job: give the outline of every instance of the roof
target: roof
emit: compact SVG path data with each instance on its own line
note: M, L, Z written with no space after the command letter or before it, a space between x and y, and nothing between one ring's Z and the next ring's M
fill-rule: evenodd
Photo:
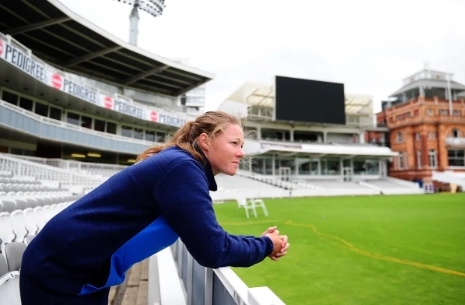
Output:
M244 84L229 96L226 100L238 102L246 104L250 106L260 106L272 108L274 107L274 95L275 97L274 87L270 85L266 85L254 82L245 82Z
M0 8L0 32L10 35L29 49L39 58L62 70L105 81L120 86L173 96L178 96L212 79L212 74L181 64L151 53L121 40L105 31L71 11L58 0L17 0L13 1L2 1Z
M332 144L314 143L310 144L290 143L256 141L254 142L250 141L246 144L247 154L252 155L270 154L271 153L289 156L299 154L333 157L362 157L385 158L389 158L397 156L399 154L386 147L381 147L368 144L346 145L348 144Z
M362 114L370 116L373 115L373 101L372 96L368 95L354 94L345 94L345 113L348 114Z
M404 86L389 96L392 97L410 90L413 89L422 87L425 88L448 88L448 85L446 80L423 79L421 79L412 82ZM450 80L450 88L453 90L465 90L465 85L463 85L455 81Z
M275 99L275 91L274 86L262 84L254 82L246 82L234 92L230 96L225 99L228 101L232 101L242 103L251 106L261 106L270 108L274 108L275 104L274 97ZM352 114L373 115L373 101L372 96L359 94L345 94L345 108L346 114Z

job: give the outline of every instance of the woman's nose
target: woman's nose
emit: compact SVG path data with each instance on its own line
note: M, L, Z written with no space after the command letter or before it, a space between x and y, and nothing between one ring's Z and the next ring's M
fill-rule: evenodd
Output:
M245 155L242 148L240 148L237 153L237 156L241 158Z

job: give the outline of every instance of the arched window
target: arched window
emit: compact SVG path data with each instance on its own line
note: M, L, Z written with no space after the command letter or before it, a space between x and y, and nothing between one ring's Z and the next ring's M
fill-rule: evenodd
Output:
M398 132L397 135L397 143L402 143L403 141L403 136L402 132Z
M458 129L454 128L451 133L452 137L455 138L459 138L460 136L460 131Z

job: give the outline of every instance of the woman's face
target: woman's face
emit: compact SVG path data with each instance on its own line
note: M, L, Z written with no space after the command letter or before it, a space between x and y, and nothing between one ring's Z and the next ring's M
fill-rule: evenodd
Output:
M244 156L242 148L244 143L244 136L242 128L238 125L234 124L229 124L224 129L222 133L211 139L204 133L198 138L204 153L211 165L214 176L219 173L223 173L229 175L235 175L238 168L240 159Z

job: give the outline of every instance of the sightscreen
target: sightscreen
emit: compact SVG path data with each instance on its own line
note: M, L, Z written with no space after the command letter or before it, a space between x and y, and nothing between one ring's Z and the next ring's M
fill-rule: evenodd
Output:
M344 125L346 123L345 108L344 85L345 84L304 79L276 76L275 81L275 119L277 120L301 122L331 124L340 124Z

